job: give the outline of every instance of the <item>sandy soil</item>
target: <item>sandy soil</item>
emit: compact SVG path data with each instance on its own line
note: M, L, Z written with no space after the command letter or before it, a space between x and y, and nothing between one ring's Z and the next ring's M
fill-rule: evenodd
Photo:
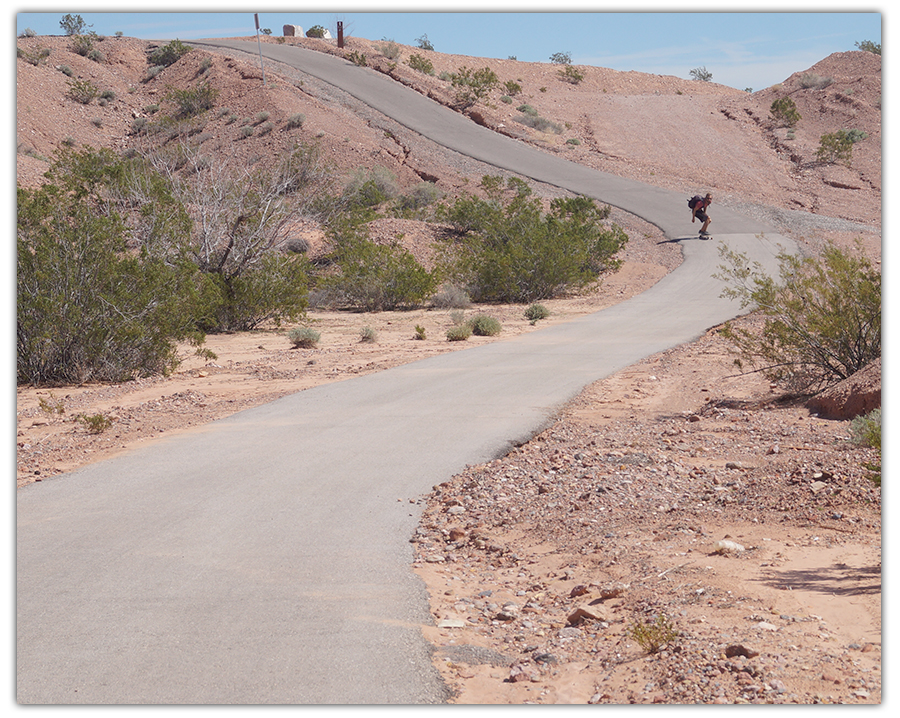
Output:
M881 701L881 496L864 466L877 458L848 442L848 421L823 421L801 405L779 402L779 390L757 374L737 375L722 339L712 327L702 340L657 355L591 386L558 416L553 426L501 460L464 471L415 501L424 516L413 541L414 568L428 588L435 625L422 627L457 703L877 703ZM720 199L786 210L801 209L866 225L864 251L880 262L880 59L865 53L840 53L774 87L750 94L710 84L588 67L580 85L561 82L553 65L454 57L407 48L391 68L374 42L352 38L348 50L366 51L370 65L450 105L453 94L437 76L465 64L488 64L524 88L511 107L497 97L467 112L477 121L585 164L679 191L713 190ZM624 268L591 294L545 302L553 314L533 328L518 306L469 307L502 320L500 336L448 343L449 309L367 314L315 310L306 320L323 335L317 349L291 349L286 327L207 338L215 360L184 351L183 365L171 377L138 379L124 384L17 388L17 486L29 484L297 390L508 337L611 305L644 290L679 264L679 249L637 218L613 214L630 235ZM272 86L263 88L252 60L194 52L153 80L146 80L145 43L124 38L102 42L108 62L100 65L67 51L66 38L20 38L19 47L53 49L45 65L17 61L17 178L22 185L34 185L62 140L124 149L139 141L129 127L170 86L193 81L204 57L214 58L210 76L234 113L247 117L264 105L276 120L304 111L304 137L316 137L336 164L348 171L375 162L394 171L403 187L428 178L448 194L468 190L489 169L443 151L359 107L339 93L281 67L271 69ZM850 121L870 134L854 151L853 168L816 165L811 159L820 134ZM211 148L264 159L285 146L276 133L237 143L235 128L213 119L205 129ZM107 107L84 107L68 99L62 64L117 94ZM794 97L804 118L792 139L767 119L768 105L783 91ZM657 653L646 653L630 631L662 615L678 634ZM428 256L428 228L384 219L372 231L387 239L401 232L412 251ZM514 109L526 102L567 129L560 135L536 132L516 122ZM795 234L811 253L828 237L845 244L860 235L846 230ZM698 158L671 150L699 131L710 152ZM436 76L417 74L404 63L419 51L435 63ZM110 428L92 435L79 416L108 417ZM810 73L834 78L825 90L802 88ZM297 38L290 41L334 53L334 45ZM378 342L362 343L360 329L375 328ZM744 550L718 548L720 540L734 541ZM415 325L425 326L426 340L415 339Z

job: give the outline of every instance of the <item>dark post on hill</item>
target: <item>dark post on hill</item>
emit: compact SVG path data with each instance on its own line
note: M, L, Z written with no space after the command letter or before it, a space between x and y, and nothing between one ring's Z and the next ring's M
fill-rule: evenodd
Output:
M343 22L338 20L337 25L337 42L338 48L344 48L343 29Z
M265 76L264 71L263 58L261 50L261 42L259 36L259 27L258 14L256 13L254 14L256 33L260 58L260 62L262 75L262 82L265 87Z

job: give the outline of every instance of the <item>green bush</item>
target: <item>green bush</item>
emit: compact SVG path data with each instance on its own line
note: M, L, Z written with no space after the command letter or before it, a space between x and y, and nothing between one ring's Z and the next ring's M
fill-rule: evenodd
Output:
M422 36L416 39L416 43L418 48L423 50L434 51L434 46L429 40L427 34L423 34Z
M540 320L549 317L549 310L544 305L536 303L529 306L524 312L525 318L529 320L533 324Z
M653 623L646 623L639 620L632 623L627 632L647 654L656 654L665 646L680 638L680 633L669 617L664 614L659 614Z
M166 67L170 66L176 62L184 55L191 51L191 47L183 43L180 40L176 39L171 41L166 45L156 49L148 55L148 62L151 67Z
M366 325L360 329L360 341L363 343L377 343L378 338L378 334L376 330L370 326Z
M774 100L770 108L770 112L773 117L784 126L793 127L802 118L793 100L787 96Z
M61 28L67 36L82 35L86 28L93 27L85 22L81 15L65 14L59 22Z
M881 356L881 275L862 255L854 256L828 243L820 259L779 254L780 283L766 275L757 264L751 265L746 256L723 247L720 252L726 262L717 276L728 284L722 296L740 300L742 307L754 306L766 320L761 333L727 323L722 332L734 345L739 357L736 363L741 367L743 360L760 367L770 379L785 382L792 391L812 393L847 378Z
M328 230L335 249L329 257L339 270L337 274L322 279L319 286L336 304L364 311L407 309L419 306L434 292L437 285L437 273L428 271L417 262L411 253L396 242L389 244L378 244L367 239L365 227L353 219L341 218Z
M83 162L55 163L48 174L48 181L39 190L17 190L17 383L22 384L68 384L92 381L125 381L140 376L168 373L178 365L177 342L189 339L199 343L203 339L196 328L206 306L196 267L179 257L159 258L146 251L126 252L128 228L122 217L106 210L98 192L104 167L88 152Z
M350 52L347 56L348 59L356 65L362 67L367 67L367 60L366 55L355 50Z
M488 66L475 71L463 65L457 72L450 75L450 80L453 87L457 88L456 99L457 103L464 108L472 106L478 101L483 99L495 88L499 85L499 78Z
M469 293L475 301L533 302L587 286L603 273L616 270L621 263L614 257L628 240L626 234L616 225L606 229L602 223L609 216L610 208L599 209L590 198L553 199L548 214L543 213L540 201L530 196L532 190L523 182L512 177L504 187L502 178L485 176L481 184L489 199L465 195L439 210L438 218L451 224L461 236L456 248L455 261L451 261L447 271L456 285L468 287Z
M564 69L558 71L559 77L564 81L573 84L579 84L584 78L584 74L576 68L571 65L565 65Z
M455 325L446 331L446 335L445 335L448 341L466 341L472 334L472 327L467 323Z
M828 133L821 136L819 145L816 155L818 161L826 164L843 163L849 167L852 160L852 150L853 142L849 134L845 130L841 130L834 133Z
M424 74L430 75L434 75L435 71L434 70L433 64L429 59L417 54L412 54L406 63L413 69Z
M193 88L182 89L174 88L168 92L166 99L176 104L176 118L187 118L196 116L211 109L215 104L219 91L205 82Z
M855 43L855 45L859 50L873 53L879 55L883 54L882 53L881 43L876 43L872 41L866 40L859 42Z
M567 52L559 52L553 53L550 57L550 62L554 64L566 65L570 64L572 60L571 53Z
M493 336L499 334L502 330L502 326L499 320L490 316L481 314L473 318L469 321L473 334L477 336Z
M708 82L712 80L713 75L703 65L703 67L691 69L689 74L693 79L697 81Z
M504 87L508 95L514 96L520 93L522 89L521 85L517 82L512 80L504 81Z
M852 441L858 445L879 450L881 450L881 408L872 411L864 415L856 417L850 422L850 432Z
M306 118L303 113L297 113L292 115L288 118L287 125L288 129L302 128Z
M69 90L67 94L73 99L79 103L87 105L95 99L99 93L99 89L88 80L74 80L68 83Z
M369 169L362 169L354 172L343 193L343 197L350 209L374 207L397 197L399 190L395 176L386 168L379 166L375 166Z
M325 29L320 25L313 25L306 33L306 37L311 38L317 38L321 39L325 37Z
M294 348L315 348L320 340L320 333L309 327L298 327L289 331L288 338Z

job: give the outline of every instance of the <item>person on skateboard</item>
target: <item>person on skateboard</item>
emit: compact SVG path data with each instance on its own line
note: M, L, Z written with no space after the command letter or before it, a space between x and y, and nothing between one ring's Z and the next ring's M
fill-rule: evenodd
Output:
M707 193L704 198L696 195L690 200L689 205L692 210L692 224L698 219L703 223L700 232L700 237L709 237L707 230L711 220L706 211L712 201L711 193Z

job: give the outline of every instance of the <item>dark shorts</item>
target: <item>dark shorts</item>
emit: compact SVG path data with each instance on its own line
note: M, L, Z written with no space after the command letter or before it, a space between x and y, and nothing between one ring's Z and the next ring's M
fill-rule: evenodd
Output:
M708 218L708 215L702 210L698 210L694 216L702 222L706 222Z

